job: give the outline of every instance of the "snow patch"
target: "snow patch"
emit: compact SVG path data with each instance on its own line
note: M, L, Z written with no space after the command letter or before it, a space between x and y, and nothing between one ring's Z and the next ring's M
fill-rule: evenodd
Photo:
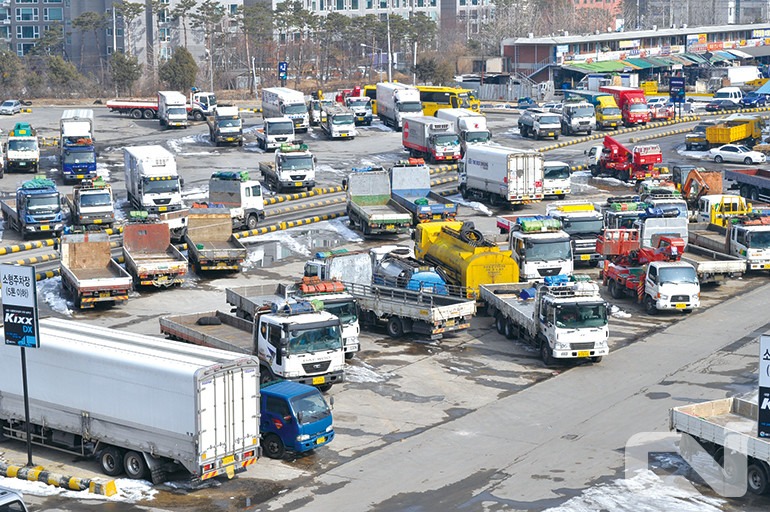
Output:
M623 310L619 307L615 305L611 305L610 308L610 314L612 317L619 318L629 318L633 315Z
M374 367L360 360L356 360L354 364L347 364L345 370L345 378L348 382L363 383L377 383L384 382L394 376L390 372L382 374L378 373Z
M37 291L38 295L52 310L70 317L72 316L72 309L69 308L74 304L66 299L61 280L61 276L43 280L37 282Z
M116 494L110 497L91 493L88 489L81 491L73 491L50 485L43 482L36 482L17 479L0 477L0 485L18 491L23 494L43 497L56 495L79 500L106 501L135 503L136 502L153 500L158 491L154 489L150 482L142 480L125 479L115 479Z
M295 238L296 229L291 229L282 232L278 231L255 236L242 238L241 241L245 244L256 244L268 242L277 242L291 251L300 255L309 257L312 253L311 249Z
M207 151L203 152L183 152L183 145L193 144L198 145L210 145L209 135L201 133L196 135L191 135L178 139L172 139L167 141L168 147L175 153L189 156L219 154L216 152Z
M328 229L337 232L345 241L352 242L363 242L364 240L359 234L348 227L349 217L342 217L340 218L322 222L316 225L318 229Z
M111 171L109 170L109 166L103 163L97 163L97 167L96 172L98 177L102 178L106 182L110 182L110 175Z
M183 193L182 194L183 199L193 200L197 199L201 199L208 200L208 187L197 187L188 190Z
M700 151L686 150L686 145L683 144L676 146L675 150L679 155L691 158L703 160L710 160L708 151Z
M481 203L474 201L470 201L464 200L459 194L455 194L457 195L446 196L446 198L455 203L472 209L481 213L487 216L492 216L493 212L485 205Z

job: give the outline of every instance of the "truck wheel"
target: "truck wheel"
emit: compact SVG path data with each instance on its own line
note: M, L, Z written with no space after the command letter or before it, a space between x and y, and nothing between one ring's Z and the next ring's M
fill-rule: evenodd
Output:
M513 339L517 338L517 331L516 327L510 319L507 319L505 323L505 337L508 339Z
M283 458L285 452L285 448L282 440L276 434L267 434L261 442L262 448L266 456L273 459L279 459Z
M132 479L143 479L147 472L147 464L142 454L135 451L128 451L124 456L123 461L124 469L128 477Z
M746 185L742 185L740 188L740 195L745 198L749 198L750 191L750 187Z
M590 358L593 363L599 363L602 361L603 357L604 356L595 356Z
M624 294L623 290L618 283L614 280L609 280L608 285L609 291L613 299L619 299L623 298Z
M345 359L348 360L352 360L355 355L355 353L353 352L346 352L345 355Z
M755 187L751 187L749 198L753 201L758 201L758 189Z
M541 358L545 366L549 367L553 366L555 362L550 348L545 340L541 340L540 347L540 352Z
M387 326L387 332L389 336L396 338L400 338L403 334L403 325L399 317L392 316L388 319Z
M204 115L199 111L195 111L193 115L193 119L196 121L201 121L204 119Z
M119 448L112 446L107 446L101 453L99 460L101 467L103 473L109 476L115 476L120 475L123 471L123 453Z
M250 214L247 220L247 227L249 230L253 230L257 228L258 223L258 219L257 215L253 214Z
M151 110L144 110L143 113L143 117L148 120L153 118L155 115L153 111Z
M588 130L587 133L588 136L591 136L592 132L592 130Z
M504 316L500 313L498 312L495 316L495 326L497 331L500 335L504 335L505 333L505 326L506 320Z
M463 184L458 188L460 189L461 197L464 199L468 199L469 195L467 189L467 185Z
M627 182L630 180L630 171L628 170L623 170L625 171L621 171L619 175L619 179L622 181Z
M645 310L647 314L652 316L656 315L658 311L656 307L655 302L650 295L645 295L644 304Z
M749 465L747 469L747 486L752 493L759 495L767 493L768 489L768 477L766 472L760 463L754 462Z
M327 393L332 387L333 385L332 383L329 383L325 384L316 386L319 391L323 393Z
M139 109L133 109L130 114L132 118L137 119L141 119L143 114L142 115L142 111Z
M692 149L692 145L690 144L686 144L686 149L687 151L691 151Z

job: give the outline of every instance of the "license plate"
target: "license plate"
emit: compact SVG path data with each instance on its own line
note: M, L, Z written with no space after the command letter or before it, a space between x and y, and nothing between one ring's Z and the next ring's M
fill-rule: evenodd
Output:
M682 303L677 303L676 305L675 303L675 308L678 309L684 309L686 308L686 304Z
M349 135L344 133L339 136L343 137L347 137Z
M357 119L357 120L362 121L365 119L363 116L359 116Z
M313 377L312 382L313 385L325 384L325 378L324 376L320 376L318 377Z
M222 464L224 465L231 464L235 461L234 456L229 456L222 459Z
M765 269L770 269L770 264L764 264L763 267Z
M549 136L554 136L554 133L553 132L549 132L548 135Z
M218 267L226 267L227 265L227 263L225 262L219 262L215 265Z
M295 182L294 185L296 187L302 187L303 185L303 183L301 182Z
M326 440L326 438L324 437L320 437L316 440L316 444L321 444L325 442Z
M590 355L590 351L578 351L578 357L589 357Z
M40 228L41 231L46 231L50 230L50 226L48 225L41 225Z
M386 225L386 229L389 230L391 230L395 228L395 226L391 224L392 225Z
M452 319L453 320L449 320L446 322L446 326L454 326L456 322L456 320Z
M590 255L584 254L586 255L580 255L580 259L583 261L586 261L590 260Z
M168 207L166 206L160 206L159 209L160 212L163 212L167 211Z
M561 194L564 192L560 190L556 190L552 193L557 194Z
M108 298L111 296L110 292L106 291L102 291L104 292L99 292L99 297L102 298Z
M169 276L165 275L163 275L157 277L157 281L163 283L161 282L165 282L169 280Z
M94 222L94 224L100 224L102 223L102 219L95 219Z

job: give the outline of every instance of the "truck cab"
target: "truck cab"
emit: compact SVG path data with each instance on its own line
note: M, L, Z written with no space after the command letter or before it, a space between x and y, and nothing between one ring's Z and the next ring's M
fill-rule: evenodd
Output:
M80 185L75 186L70 200L68 195L68 201L70 205L70 213L73 223L79 225L92 225L107 228L111 228L115 220L114 204L111 186L100 178L93 180L83 180Z
M262 385L260 389L260 434L263 453L270 458L280 459L288 452L296 454L308 452L332 442L335 435L331 410L322 394L315 387L288 381L278 381Z
M210 139L217 147L223 143L229 143L243 145L243 140L242 121L238 107L227 106L229 107L220 106L216 110L214 115L206 118L209 129Z
M3 217L11 226L19 231L24 239L35 233L49 233L57 237L62 232L64 227L61 196L53 180L42 178L38 178L23 182L16 192L15 202L2 202Z
M13 129L8 134L8 138L5 147L5 172L19 171L24 172L35 172L39 169L40 150L39 143L36 132L29 123L16 123Z
M725 194L714 194L712 195L705 195L700 198L698 202L698 209L696 215L696 221L707 223L722 227L726 227L732 218L739 216L744 216L750 214L752 210L752 205L745 200L742 196Z
M700 307L700 286L695 268L687 262L654 261L647 265L645 276L645 295L644 302L647 312L653 314L657 311L664 310L690 310Z
M357 135L355 117L354 112L349 108L339 104L323 107L324 115L324 119L321 124L322 129L330 139L353 139Z
M295 129L293 121L287 117L276 117L272 118L265 118L263 128L257 131L257 143L261 150L268 151L277 149L283 144L293 144L295 141Z
M546 214L560 221L565 232L569 234L572 244L574 262L587 263L594 267L599 263L600 257L596 250L596 240L603 231L604 227L603 218L592 203L576 201L560 201L547 205Z
M334 100L328 99L312 99L309 104L309 121L312 126L320 126L325 118L324 107L330 106L334 106Z
M260 164L260 168L268 183L271 183L276 190L287 189L312 189L315 185L315 163L316 159L305 144L281 144L279 149L275 154L275 160L271 167Z
M512 252L511 257L519 267L519 281L539 281L548 276L554 276L560 274L572 274L574 266L573 261L573 251L569 235L562 230L561 222L557 219L541 216L504 216L509 218L513 217L513 223L510 224L509 247Z
M605 205L601 206L600 211L603 215L604 227L608 229L633 229L634 223L644 212L648 205L640 201L640 196L621 196L617 197L609 197Z
M547 137L551 137L555 140L558 140L562 128L559 115L551 112L540 109L528 109L523 112L519 118L518 123L519 132L522 137L532 136L536 140Z
M746 259L749 270L765 270L770 269L770 223L766 223L765 218L758 219L747 219L728 225L727 235L727 242L729 254Z
M218 171L213 173L209 181L209 201L213 203L222 204L230 209L234 229L245 228L251 230L256 229L259 222L265 217L262 187L259 181L250 179L248 171L237 172L233 171Z
M566 135L571 135L583 132L589 135L596 129L595 107L590 103L582 99L574 100L568 98L563 104L561 115L561 131Z
M545 197L556 197L562 199L571 192L571 180L570 182L571 169L570 165L564 162L558 161L545 161L543 164L544 179L543 180L543 192Z
M371 126L373 118L371 99L366 96L349 96L345 98L345 105L350 109L351 109L355 117L355 125L362 125Z

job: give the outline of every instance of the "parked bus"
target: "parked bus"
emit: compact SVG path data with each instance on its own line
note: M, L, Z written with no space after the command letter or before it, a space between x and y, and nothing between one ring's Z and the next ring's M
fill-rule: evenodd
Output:
M369 97L371 100L371 104L372 112L373 116L377 116L376 88L376 84L374 85L365 85L363 89L363 95Z
M428 116L435 116L436 110L444 108L465 108L470 109L476 112L480 111L480 102L475 96L472 90L450 87L417 85L416 87L420 92L420 97L423 107L423 115Z

